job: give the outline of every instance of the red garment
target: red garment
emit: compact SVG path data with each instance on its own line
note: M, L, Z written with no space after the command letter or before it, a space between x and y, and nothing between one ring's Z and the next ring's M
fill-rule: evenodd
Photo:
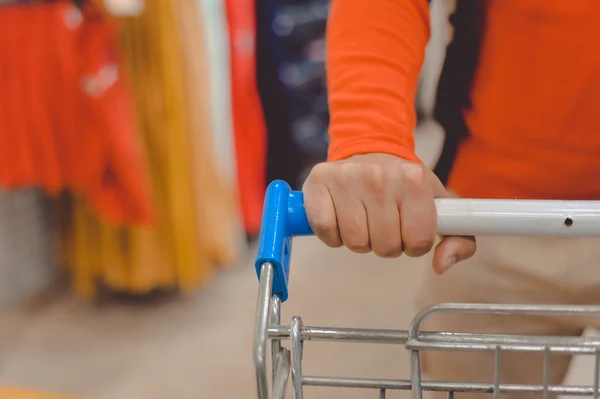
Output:
M130 93L119 67L116 28L112 20L93 4L89 4L80 12L70 0L30 5L0 6L0 186L10 189L32 186L41 187L51 194L66 190L71 190L85 197L97 214L119 224L151 224L154 219L149 183L138 137L135 111Z
M256 81L256 52L255 39L256 35L255 2L251 0L226 0L226 8L230 39L231 74L234 135L236 155L239 193L246 231L251 234L257 234L260 229L261 218L265 187L266 163L266 128Z

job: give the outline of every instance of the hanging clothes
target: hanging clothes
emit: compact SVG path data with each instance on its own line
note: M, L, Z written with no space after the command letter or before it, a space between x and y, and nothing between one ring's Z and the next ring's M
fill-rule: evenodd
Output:
M113 15L122 17L127 16L137 16L141 14L145 6L145 0L103 0L104 8ZM85 0L77 0L80 1L87 1Z
M221 0L196 0L199 22L202 29L202 40L204 50L205 66L208 77L208 82L211 104L209 116L214 153L219 155L216 160L220 175L233 184L237 184L236 156L234 140L232 101L231 74L229 40L230 40L225 5Z
M268 182L279 179L289 182L294 189L301 189L298 183L301 167L301 161L300 152L293 142L292 121L292 113L288 103L288 97L284 86L278 76L278 65L280 65L282 56L278 50L279 44L272 30L272 26L277 4L276 0L256 0L257 29L257 82L267 129L267 160L266 181Z
M214 39L210 36L204 36L202 10L189 0L172 0L181 39L186 92L187 109L194 111L189 113L189 126L192 144L196 193L199 225L205 227L200 230L200 240L217 252L213 256L219 263L230 264L237 260L239 252L245 248L242 232L241 217L237 204L235 181L235 160L231 157L235 154L232 143L224 141L222 146L214 145L214 134L210 134L213 128L213 123L210 110L213 106L210 85L210 73L207 63L207 43ZM227 165L223 166L218 163L220 157L230 158ZM232 170L219 171L220 166Z
M329 113L325 77L325 43L324 39L329 8L329 0L309 0L298 2L292 2L280 0L257 0L257 16L260 20L258 36L259 60L259 86L268 126L268 163L267 176L268 180L283 179L290 182L295 189L300 189L305 178L315 164L327 158Z
M114 291L143 294L155 290L180 290L188 292L209 281L216 264L232 264L239 260L241 239L235 228L238 213L235 190L223 183L217 171L208 117L211 104L207 82L209 77L203 66L198 11L195 3L184 0L155 0L146 2L145 12L138 17L122 19L121 41L127 73L132 79L143 146L148 162L157 212L156 228L120 228L95 217L77 197L71 204L66 200L68 223L63 223L62 263L72 272L77 293L90 298L96 293L98 283Z
M204 74L204 88L207 95L203 97L207 102L204 106L208 111L203 117L206 131L210 132L208 140L212 146L212 152L217 174L224 190L229 193L227 196L234 199L235 218L217 223L224 224L235 231L235 238L242 237L245 232L244 220L238 205L238 183L236 153L234 139L230 65L229 40L229 35L225 5L221 0L196 0L196 11L199 25L202 31L198 33L198 40L194 43L189 43L194 47L202 48L202 52L197 52L202 59L202 67L199 66L191 69L201 69ZM243 252L248 250L245 239L240 243L233 243ZM194 94L194 98L200 98Z
M225 0L230 37L230 45L233 118L239 193L246 230L250 234L258 234L260 227L265 188L266 158L266 129L257 87L256 68L256 31L255 0Z
M154 212L147 174L147 166L140 147L135 111L126 79L122 71L114 22L95 1L85 1L79 8L70 0L51 2L5 5L0 8L0 55L0 104L0 185L8 190L36 186L55 196L68 189L83 197L97 215L120 225L151 225L154 221Z

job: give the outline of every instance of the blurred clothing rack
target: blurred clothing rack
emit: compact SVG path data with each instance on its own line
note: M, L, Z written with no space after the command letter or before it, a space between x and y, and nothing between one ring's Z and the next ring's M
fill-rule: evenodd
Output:
M0 17L12 23L2 25L8 37L17 38L32 51L17 57L3 57L0 65L13 73L13 80L0 83L17 91L19 84L28 88L15 104L18 110L37 110L24 118L13 117L15 124L4 123L0 128L2 136L15 142L3 147L21 162L18 167L5 157L1 169L8 196L16 200L7 204L31 209L36 218L21 216L0 226L0 250L7 252L5 263L0 253L0 273L16 288L16 272L42 260L49 276L60 267L70 275L75 292L81 297L93 299L100 289L142 295L158 290L191 292L208 283L218 268L239 264L246 250L245 233L254 227L247 221L260 216L261 204L246 202L249 194L262 197L264 172L254 173L253 184L240 195L239 171L249 165L240 165L240 137L253 140L247 133L265 135L255 128L260 120L241 129L244 119L231 120L245 112L260 116L260 109L248 107L255 81L245 86L239 83L246 73L244 61L232 49L241 48L228 37L230 67L218 71L208 59L215 54L209 48L204 1L172 0L149 0L140 16L118 18L106 12L97 0L78 1L79 12L71 0L29 1L26 8L16 1L1 1ZM73 183L69 179L86 168L63 168L67 156L104 165L102 172ZM227 30L227 24L242 23L223 2L213 2L222 16L220 29ZM18 193L22 186L38 187L35 195L50 196L51 209ZM88 128L70 130L86 133L69 136L98 140L96 146L75 145L65 133L83 121ZM54 112L64 102L68 105L81 96L87 107L71 114ZM42 134L31 126L44 126L45 157L40 158L35 134ZM35 41L32 24L21 22L35 14L35 29L45 29L47 40ZM227 90L231 97L223 96L218 110L213 109L211 95ZM121 190L99 197L99 189L111 184ZM16 217L24 210L7 207L7 217ZM3 241L3 226L11 226L14 234ZM149 194L134 183L149 179ZM14 52L13 41L4 42L3 53ZM82 73L81 64L87 61L91 76ZM43 218L56 216L55 230ZM152 206L152 216L144 211L146 198ZM42 180L55 168L56 180ZM125 107L127 94L131 96L135 107ZM40 235L37 242L19 229ZM58 90L58 82L68 84L68 90ZM241 212L248 203L253 205L249 214ZM26 86L35 78L43 84ZM33 246L28 253L21 249L29 243ZM0 288L1 294L16 296ZM7 206L0 196L0 207ZM220 73L221 81L212 78Z
M328 0L258 0L257 5L257 18L263 26L258 38L264 42L259 43L259 53L263 59L259 61L259 85L267 119L269 135L269 161L267 173L268 180L283 179L290 182L295 188L299 188L308 172L314 164L323 160L327 157L328 139L327 130L329 119L325 75L325 47L324 38L330 3ZM285 157L277 153L283 152Z

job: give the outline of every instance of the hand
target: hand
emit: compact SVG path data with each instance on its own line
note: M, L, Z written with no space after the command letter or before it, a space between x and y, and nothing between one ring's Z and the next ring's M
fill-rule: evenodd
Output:
M364 253L372 251L378 256L388 258L398 257L403 253L411 257L417 257L427 254L433 247L436 238L437 214L434 198L449 196L444 187L431 170L422 165L387 154L374 153L354 156L344 160L316 165L312 170L303 187L308 220L317 237L330 247L345 246L353 252ZM434 252L433 267L438 274L444 273L450 266L473 255L476 248L475 237L443 237Z

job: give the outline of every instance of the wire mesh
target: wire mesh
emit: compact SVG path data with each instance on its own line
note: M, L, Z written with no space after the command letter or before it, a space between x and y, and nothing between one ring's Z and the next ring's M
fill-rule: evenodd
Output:
M351 388L369 389L374 391L373 397L385 398L389 390L411 391L414 399L422 399L424 391L446 392L448 399L453 399L457 393L477 393L486 394L495 399L507 394L531 394L547 399L556 395L568 395L598 398L600 381L600 338L580 336L553 336L480 333L428 332L421 329L425 321L431 317L444 314L478 314L540 316L600 317L600 306L570 305L443 304L426 308L415 316L408 330L384 330L316 327L304 326L300 317L293 317L289 325L281 325L276 322L280 317L280 301L274 295L265 309L270 309L269 324L264 330L264 341L270 341L271 355L275 362L275 367L280 367L283 357L292 355L289 368L279 372L280 378L291 370L294 398L299 399L304 397L304 387ZM307 341L340 341L358 343L376 343L402 345L410 354L411 364L410 378L404 379L357 378L304 375L302 367L303 344ZM422 380L420 359L422 352L431 350L440 351L463 351L470 352L485 351L493 354L493 381L488 383ZM551 384L551 357L556 355L585 355L594 357L594 377L592 384L576 386ZM525 384L503 383L501 379L501 367L506 353L525 353L541 355L543 364L540 384ZM273 378L273 397L283 398L285 394L277 378ZM289 353L281 342L287 340L291 349ZM263 392L258 398L269 398L268 393ZM272 273L267 266L262 272Z

